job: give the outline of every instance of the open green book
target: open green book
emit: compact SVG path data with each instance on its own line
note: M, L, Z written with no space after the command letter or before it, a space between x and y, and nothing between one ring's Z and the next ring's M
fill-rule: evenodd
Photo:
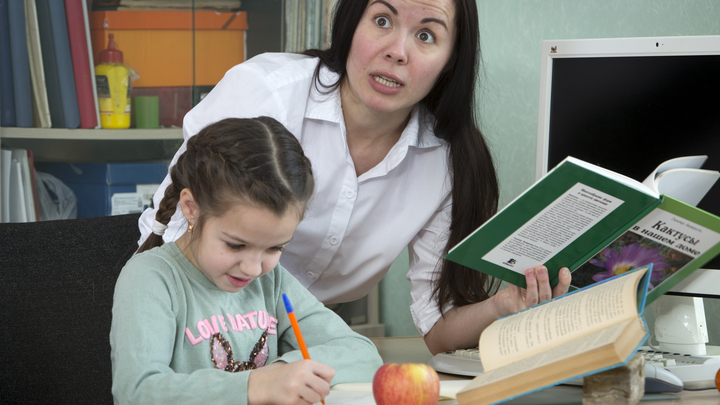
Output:
M653 276L647 302L651 302L720 253L720 218L693 206L659 193L657 181L651 186L569 156L551 171L446 254L447 259L525 288L524 271L543 263L548 268L552 285L557 284L559 268L568 267L573 273L572 289L580 288L649 263L653 263ZM696 204L719 177L717 172L699 170L684 176L665 176L680 188L692 183L686 179L703 178L702 185L694 186Z

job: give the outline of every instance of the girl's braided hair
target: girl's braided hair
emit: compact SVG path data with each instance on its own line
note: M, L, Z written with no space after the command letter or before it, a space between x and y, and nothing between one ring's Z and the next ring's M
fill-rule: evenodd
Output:
M193 237L197 237L207 216L217 217L222 215L238 202L266 209L280 217L291 209L296 209L300 218L304 213L305 207L313 192L314 183L310 161L305 155L298 141L282 124L269 116L248 119L228 118L209 125L188 140L186 150L170 170L171 184L166 188L164 196L158 208L155 219L166 226L177 209L182 189L188 188L200 210L201 214L193 229ZM151 233L138 252L144 251L163 244L162 236Z

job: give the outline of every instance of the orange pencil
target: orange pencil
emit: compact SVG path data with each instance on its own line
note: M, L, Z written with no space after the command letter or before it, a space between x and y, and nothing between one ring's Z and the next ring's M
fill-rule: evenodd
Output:
M305 343L298 323L291 304L287 295L283 292L283 298L285 307L295 335L299 345L299 347L304 359L311 360ZM325 404L324 398L321 404Z

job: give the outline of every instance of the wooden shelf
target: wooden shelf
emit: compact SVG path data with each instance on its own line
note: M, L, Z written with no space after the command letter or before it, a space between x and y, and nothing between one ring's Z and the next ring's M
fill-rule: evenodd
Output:
M183 140L181 128L155 129L84 129L0 128L0 140L4 148L21 148L33 150L35 161L44 161L86 163L104 163L154 161L169 161L174 155Z
M71 129L49 128L20 128L8 127L2 129L0 136L3 140L8 139L41 139L64 140L176 140L182 140L182 128L144 129Z

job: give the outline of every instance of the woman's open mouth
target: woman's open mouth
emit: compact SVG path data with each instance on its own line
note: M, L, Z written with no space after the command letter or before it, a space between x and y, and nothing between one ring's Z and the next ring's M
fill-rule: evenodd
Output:
M377 75L372 75L373 79L377 82L383 85L390 87L401 87L402 85L396 81L392 79L383 76Z

